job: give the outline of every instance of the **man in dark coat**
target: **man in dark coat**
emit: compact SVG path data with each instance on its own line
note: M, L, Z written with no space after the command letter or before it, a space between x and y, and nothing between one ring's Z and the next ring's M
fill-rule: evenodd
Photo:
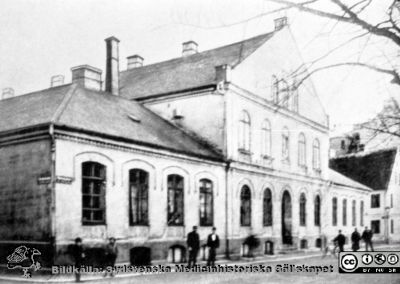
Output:
M118 255L118 247L117 247L115 238L111 237L110 239L109 237L109 242L106 246L105 252L106 260L106 265L105 276L107 276L107 272L110 272L110 276L113 277L114 275L113 271L115 264L116 259ZM110 271L106 270L108 269L112 269Z
M357 228L355 228L355 229L351 236L352 246L352 250L354 251L358 251L360 247L359 244L359 243L361 239L361 237L358 231L357 232Z
M200 246L199 234L197 232L197 226L193 226L193 230L187 236L187 244L189 253L188 266L190 268L196 265L197 256Z
M208 248L209 246L209 255L207 263L207 266L215 266L216 253L216 249L220 247L219 246L220 244L218 235L216 233L216 228L214 227L212 228L212 232L209 236L208 234L207 243Z
M373 234L372 230L369 230L368 227L365 227L365 230L364 230L362 235L361 238L365 243L365 250L368 251L368 247L370 247L371 251L374 251L372 241Z
M76 282L81 282L80 279L80 267L82 266L85 255L82 244L82 239L78 237L78 238L75 239L75 243L72 247L72 252L75 262L75 267L77 268L75 276L76 280Z
M344 235L343 235L341 230L339 230L339 234L337 235L333 241L336 242L339 248L339 252L343 252L344 250L344 246L346 239Z

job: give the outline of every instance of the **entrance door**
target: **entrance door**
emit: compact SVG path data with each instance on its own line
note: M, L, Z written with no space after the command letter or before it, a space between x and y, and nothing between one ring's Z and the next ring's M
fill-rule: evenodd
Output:
M285 244L292 244L292 237L291 233L292 227L292 210L291 199L290 195L288 191L283 192L282 203L282 217L281 215L282 223L282 243Z

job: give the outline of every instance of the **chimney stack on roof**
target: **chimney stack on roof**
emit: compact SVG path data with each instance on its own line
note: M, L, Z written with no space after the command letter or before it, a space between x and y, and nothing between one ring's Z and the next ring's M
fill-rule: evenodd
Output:
M141 67L143 66L143 62L144 60L142 56L135 54L137 55L134 55L127 57L127 69L129 70L133 68Z
M184 42L182 45L182 56L187 56L195 54L198 52L198 44L194 41L191 40L191 41Z
M55 75L51 77L51 87L55 87L60 86L64 84L64 76L62 75Z
M105 87L105 91L113 94L114 95L119 95L119 40L113 36L105 39L106 43L106 70Z
M88 65L81 65L71 68L72 74L72 83L75 83L86 88L91 89L98 91L100 91L102 85L101 78L102 70Z
M281 30L283 27L287 26L288 23L286 15L285 17L281 17L274 20L275 27L275 31Z
M2 90L2 94L0 99L6 99L14 97L14 89L12 88L5 88Z

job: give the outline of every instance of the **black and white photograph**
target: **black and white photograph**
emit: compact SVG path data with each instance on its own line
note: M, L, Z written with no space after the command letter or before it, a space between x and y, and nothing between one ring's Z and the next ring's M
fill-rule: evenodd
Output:
M400 284L400 0L0 0L0 283L215 283Z

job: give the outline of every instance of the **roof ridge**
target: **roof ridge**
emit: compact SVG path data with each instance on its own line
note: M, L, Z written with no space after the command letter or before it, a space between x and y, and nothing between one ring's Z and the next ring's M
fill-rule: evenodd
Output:
M184 60L188 58L193 58L194 56L198 56L205 53L229 47L236 45L242 44L249 41L253 40L257 38L265 37L271 35L275 33L275 31L270 32L262 34L256 36L232 43L213 48L202 51L185 57L179 56L181 57L175 57L167 60L156 62L131 69L126 69L119 72L122 73L149 67L159 64L164 64L169 63L175 61Z
M58 122L67 105L68 105L72 97L73 92L74 93L77 88L77 84L72 84L70 88L66 94L65 94L63 99L60 104L57 108L52 117L50 121L50 123L54 123Z

